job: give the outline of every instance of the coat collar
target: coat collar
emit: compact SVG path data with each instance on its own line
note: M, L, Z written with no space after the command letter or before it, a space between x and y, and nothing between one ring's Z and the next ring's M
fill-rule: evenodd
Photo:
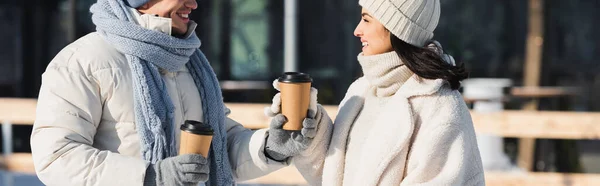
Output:
M372 127L364 142L362 154L359 159L356 160L359 165L357 170L349 170L356 171L354 175L362 175L359 177L351 178L354 185L374 186L378 184L380 179L386 174L386 170L389 166L400 165L404 165L409 148L409 143L413 133L414 127L414 119L410 105L407 98L403 97L400 93L390 100L382 111L373 122L369 124ZM400 167L394 167L395 171L400 171L404 171L404 166ZM402 172L397 175L404 175Z
M359 170L344 170L345 165L346 149L349 132L356 118L363 106L364 102L362 98L362 93L368 89L368 83L363 82L359 82L360 86L348 89L355 95L350 95L349 99L340 104L340 109L334 125L334 130L324 167L323 180L323 185L342 185L344 179L353 179L353 185L377 185L385 173L388 166L397 166L394 171L402 171L399 175L403 175L407 156L410 147L410 143L415 127L415 122L412 107L409 101L410 98L420 96L428 96L437 92L445 83L443 79L430 80L421 78L416 75L412 75L397 92L383 110L383 111L372 124L373 127L365 140L365 148L359 159L351 160L359 164ZM356 175L361 175L360 177L352 178L343 178L344 171L356 171Z
M396 94L400 94L402 97L409 98L417 96L426 96L431 95L439 91L442 86L447 82L442 79L434 79L434 80L422 78L415 74L409 78L402 87L398 90Z

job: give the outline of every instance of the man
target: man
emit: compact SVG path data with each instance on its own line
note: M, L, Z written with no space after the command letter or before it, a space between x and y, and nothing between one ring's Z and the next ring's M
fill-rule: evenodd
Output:
M93 22L97 27L97 32L91 33L68 45L50 63L42 77L43 81L39 96L36 120L31 138L32 152L37 175L47 185L145 185L196 185L205 181L207 185L234 185L236 181L256 178L288 165L291 157L300 153L310 145L320 122L321 107L317 107L315 90L303 131L298 133L281 130L286 118L280 115L273 120L269 130L251 131L225 116L230 112L223 104L218 82L206 58L199 49L200 41L194 32L196 24L187 17L197 6L196 0L99 0L91 8ZM199 155L177 155L180 131L179 126L186 120L202 121L212 126L215 132L208 158Z

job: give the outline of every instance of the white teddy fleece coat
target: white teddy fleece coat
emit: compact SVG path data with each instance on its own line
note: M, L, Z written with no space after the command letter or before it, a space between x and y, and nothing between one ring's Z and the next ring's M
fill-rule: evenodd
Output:
M484 185L484 175L472 121L469 111L459 92L451 89L448 83L441 79L429 80L413 75L398 89L383 110L371 123L372 127L364 139L363 154L352 160L346 160L348 135L351 128L362 109L364 102L364 92L369 89L369 84L366 78L360 78L351 85L339 107L339 113L336 118L334 124L321 131L312 147L293 159L295 165L309 183L315 185L337 186L346 183L359 186L394 185ZM353 170L346 169L345 162L352 162L357 164ZM344 178L344 172L353 171L354 178Z

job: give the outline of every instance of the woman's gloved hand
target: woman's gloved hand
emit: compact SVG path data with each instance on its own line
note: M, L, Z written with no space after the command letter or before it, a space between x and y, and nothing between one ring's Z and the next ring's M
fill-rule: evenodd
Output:
M277 161L284 161L288 158L294 156L307 149L316 135L322 118L323 107L317 104L317 96L318 92L317 89L311 87L309 105L307 113L307 117L302 121L303 128L299 131L288 131L283 129L283 126L287 121L286 117L281 113L281 97L279 92L274 96L272 105L264 110L266 115L272 118L266 141L265 150L266 156ZM279 91L279 83L276 79L273 83L273 87Z

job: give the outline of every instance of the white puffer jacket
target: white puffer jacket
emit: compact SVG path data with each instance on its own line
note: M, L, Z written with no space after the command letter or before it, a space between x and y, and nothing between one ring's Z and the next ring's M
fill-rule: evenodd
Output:
M36 119L31 138L32 152L37 175L44 184L65 186L70 185L84 186L82 185L114 186L119 185L142 186L148 162L143 160L140 151L140 139L136 130L133 101L132 77L128 63L124 55L108 44L99 33L92 33L83 37L66 47L52 60L42 78L43 80L38 103ZM263 153L266 130L250 131L231 119L226 119L226 127L228 138L228 152L234 176L237 180L246 180L264 175L287 165L273 161L268 162ZM184 68L176 72L161 72L169 94L175 107L175 129L186 120L201 120L202 116L201 99L190 73ZM176 138L179 145L179 129Z

